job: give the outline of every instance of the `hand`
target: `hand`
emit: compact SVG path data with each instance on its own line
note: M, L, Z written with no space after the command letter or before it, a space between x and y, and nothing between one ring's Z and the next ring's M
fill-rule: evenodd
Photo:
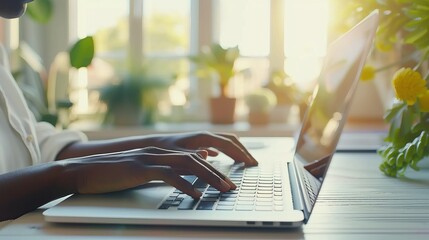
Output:
M146 148L114 153L97 155L59 161L71 176L68 183L74 192L86 194L103 193L122 190L136 187L154 180L161 180L175 187L185 193L195 198L199 198L202 193L193 188L192 184L183 179L180 175L192 174L197 176L220 191L225 192L237 187L225 176L209 164L205 159L208 154L205 150L200 150L194 153L169 150L153 147Z
M209 156L217 156L218 152L213 149L216 149L226 154L237 162L244 162L246 166L254 166L259 164L241 143L235 135L229 134L215 134L208 132L198 132L196 133L187 133L168 135L159 135L150 139L150 143L160 148L171 149L186 152L194 152L202 150L206 150Z
M331 156L327 156L319 160L314 161L305 165L304 168L309 172L315 177L319 179L323 177L330 162Z

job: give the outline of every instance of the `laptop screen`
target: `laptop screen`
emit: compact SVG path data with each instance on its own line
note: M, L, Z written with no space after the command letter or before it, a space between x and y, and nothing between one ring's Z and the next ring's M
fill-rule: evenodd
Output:
M316 198L318 194L340 137L342 130L346 120L349 107L360 77L360 73L370 50L378 23L378 13L374 12L348 32L334 42L330 45L325 58L323 67L318 80L318 84L313 94L312 100L307 111L297 142L296 150L294 160L301 183L307 210L311 212Z

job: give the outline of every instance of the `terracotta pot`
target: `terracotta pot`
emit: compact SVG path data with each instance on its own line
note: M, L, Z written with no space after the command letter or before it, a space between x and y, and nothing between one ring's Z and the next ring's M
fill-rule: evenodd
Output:
M235 114L236 98L220 97L218 98L211 98L210 101L210 112L211 114L210 119L213 124L230 124L234 123L235 119Z

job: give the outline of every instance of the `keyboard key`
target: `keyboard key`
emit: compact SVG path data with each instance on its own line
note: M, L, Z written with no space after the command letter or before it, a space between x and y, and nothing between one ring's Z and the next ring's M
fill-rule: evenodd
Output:
M235 201L220 201L219 200L218 205L223 205L234 206L235 205Z
M203 196L203 198L219 198L220 196L220 192L218 193L211 193L206 191Z
M198 178L194 175L186 175L182 177L184 179L192 184L194 183L194 181Z
M197 207L196 209L199 210L212 210L215 203L216 202L208 201L200 201L200 202Z
M221 197L220 200L221 202L225 201L230 202L235 202L237 198L236 196L232 197Z
M237 207L239 205L249 205L253 206L254 202L252 201L237 201L236 203Z
M238 201L241 202L253 202L254 200L254 198L252 197L243 197L239 196Z
M209 185L207 183L202 180L203 179L198 178L194 183L194 185L193 183L194 188L205 188Z
M219 198L209 197L205 197L201 198L201 201L212 202L216 202L218 199Z
M218 205L216 208L216 210L232 210L235 208L233 206L225 205Z
M283 211L284 210L283 206L274 206L273 210L274 209L276 211Z
M257 201L256 201L255 205L258 206L271 206L274 204L271 202Z
M196 200L190 197L188 197L186 198L182 201L178 207L179 210L191 210L195 207L198 202L198 200Z
M272 196L268 195L257 195L256 200L260 202L272 202Z
M235 210L240 211L251 211L255 208L254 207L253 205L237 205L235 208Z
M166 204L164 203L158 208L161 209L168 209L170 206L170 204Z
M272 211L273 208L270 206L255 206L255 210L258 211Z
M181 202L181 200L176 200L172 202L171 205L172 206L179 206Z

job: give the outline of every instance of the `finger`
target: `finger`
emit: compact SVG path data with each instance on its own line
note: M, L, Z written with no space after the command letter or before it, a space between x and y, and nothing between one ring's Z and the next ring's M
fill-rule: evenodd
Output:
M205 148L203 149L207 151L209 156L214 157L218 156L219 154L219 153L216 149L210 148Z
M230 139L230 136L215 135L213 134L207 133L201 135L201 142L205 144L215 148L221 151L233 159L238 162L244 162L248 166L253 166L258 164L256 160L250 155L241 143L237 144L233 139Z
M149 166L151 167L146 167L146 177L150 180L161 180L174 187L186 194L194 198L200 198L202 195L202 193L194 188L191 183L190 183L184 179L173 170L172 168L163 166Z
M153 154L146 154L144 164L157 165L171 166L174 170L181 171L185 170L195 175L203 180L215 188L222 192L229 191L231 187L224 179L209 168L202 164L203 160L199 161L194 153L195 157L189 153L172 153L168 154L159 155Z
M236 146L238 146L240 150L241 150L246 154L248 158L252 160L254 165L258 165L258 164L257 160L253 157L247 149L239 140L237 136L229 134L221 133L220 133L216 135L218 135L229 139L230 141L234 142Z
M182 148L179 150L166 149L157 147L148 147L141 149L141 152L146 153L162 154L171 153L179 153L184 152L191 153L195 153L200 154L205 160L209 155L212 156L217 156L218 154L219 153L214 150L206 149L191 150Z
M212 171L226 182L229 184L232 190L236 189L237 187L229 178L219 171L213 166L208 162L203 159L198 159L199 156L195 156L197 161L198 161L206 167Z
M208 155L208 151L204 150L198 150L196 153L198 156L204 159L207 159Z

